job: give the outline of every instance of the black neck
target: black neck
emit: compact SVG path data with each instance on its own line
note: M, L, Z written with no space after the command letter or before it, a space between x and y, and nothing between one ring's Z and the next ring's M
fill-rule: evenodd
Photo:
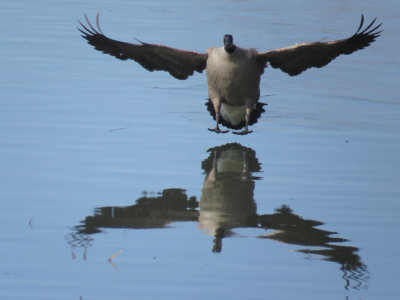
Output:
M231 54L235 51L236 47L237 46L233 45L229 47L224 47L225 51L229 53L230 54Z

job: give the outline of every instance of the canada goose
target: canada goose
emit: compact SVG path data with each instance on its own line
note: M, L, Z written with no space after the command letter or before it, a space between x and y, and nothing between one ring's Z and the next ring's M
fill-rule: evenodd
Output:
M363 31L364 18L362 14L360 24L355 34L342 40L296 44L292 46L263 52L259 52L254 49L245 49L234 45L232 35L226 34L223 39L223 48L211 47L204 53L182 50L162 45L144 43L138 40L138 44L127 43L111 39L104 35L99 26L99 13L96 18L97 29L93 27L85 13L86 25L79 21L81 28L77 28L86 40L98 50L122 60L133 59L149 71L160 70L167 71L174 77L181 80L186 79L196 71L201 73L205 68L207 76L209 100L208 109L216 121L216 127L210 130L219 133L229 132L219 128L219 123L234 129L244 128L243 131L233 133L242 135L252 132L247 128L254 123L264 110L263 103L258 102L260 95L260 78L269 62L273 68L278 68L292 76L298 75L309 68L315 67L319 68L326 65L342 53L346 55L369 46L383 31L376 31L383 23L373 27L376 17Z

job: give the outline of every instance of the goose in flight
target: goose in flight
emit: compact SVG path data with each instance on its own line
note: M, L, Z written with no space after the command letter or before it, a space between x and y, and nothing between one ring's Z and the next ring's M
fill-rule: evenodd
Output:
M356 32L350 37L339 40L324 42L315 42L296 44L292 46L263 52L259 52L254 49L245 49L234 45L232 35L224 35L222 47L212 47L207 49L206 53L202 53L178 49L162 45L145 43L138 40L138 43L128 43L114 40L103 34L99 24L99 13L96 18L96 29L91 23L85 13L86 25L79 21L82 37L97 50L122 60L133 59L148 71L161 70L169 72L173 77L182 80L186 79L195 72L201 72L206 69L209 99L207 106L216 123L215 128L208 129L217 133L225 133L229 130L220 130L220 124L232 129L242 129L241 131L233 133L243 135L251 132L247 126L254 124L264 111L263 107L264 103L259 102L260 94L260 79L267 65L278 68L292 76L297 75L312 67L321 68L343 53L347 55L370 45L383 32L378 30L382 23L374 26L376 18L363 29L364 18L362 14L360 24Z

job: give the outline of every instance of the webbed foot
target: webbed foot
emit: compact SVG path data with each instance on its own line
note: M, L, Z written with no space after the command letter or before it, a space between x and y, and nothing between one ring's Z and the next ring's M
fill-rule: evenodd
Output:
M214 129L208 128L209 131L211 131L215 132L219 134L220 133L226 133L230 131L228 130L220 130L219 126L215 127Z
M233 131L232 133L238 135L246 135L253 132L252 130L248 130L246 127L243 131L237 132Z

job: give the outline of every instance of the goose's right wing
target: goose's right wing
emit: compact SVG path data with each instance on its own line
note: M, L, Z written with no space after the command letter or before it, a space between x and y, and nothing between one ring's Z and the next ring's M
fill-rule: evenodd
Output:
M99 24L99 13L96 18L97 29L93 27L85 13L85 18L88 25L86 26L79 21L81 28L77 29L82 33L82 37L86 39L90 45L92 45L98 50L122 60L133 59L146 69L150 71L159 70L167 71L174 77L178 79L186 79L196 71L201 73L206 67L207 54L177 49L161 45L150 44L141 42L138 44L127 43L111 39L104 35L101 30Z
M260 53L257 58L260 64L265 67L268 61L273 68L278 68L292 76L298 75L307 69L314 67L319 68L326 65L338 56L344 54L349 54L362 49L370 45L380 35L381 31L378 31L382 23L374 27L373 26L376 20L376 17L366 28L362 29L364 22L364 16L362 15L360 24L358 30L350 37L340 40L325 42L302 43L289 47L282 48Z

